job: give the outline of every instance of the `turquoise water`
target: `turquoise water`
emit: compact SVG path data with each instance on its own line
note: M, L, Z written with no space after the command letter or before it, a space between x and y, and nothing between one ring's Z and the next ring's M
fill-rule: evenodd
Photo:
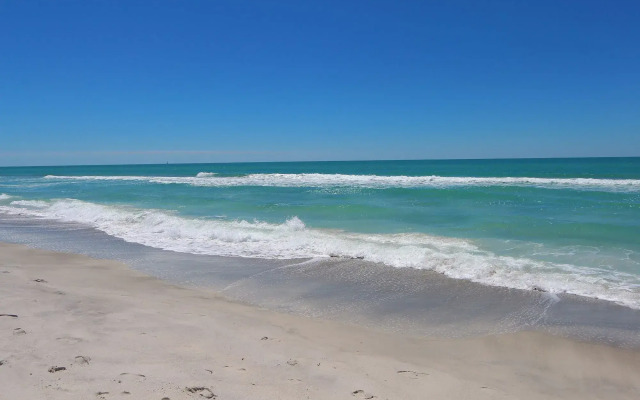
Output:
M609 300L640 309L640 158L585 159L402 161L213 164L41 167L0 168L0 213L84 224L131 242L187 253L264 258L347 257L369 260L393 266L435 270L453 278L466 279L489 285L567 293Z

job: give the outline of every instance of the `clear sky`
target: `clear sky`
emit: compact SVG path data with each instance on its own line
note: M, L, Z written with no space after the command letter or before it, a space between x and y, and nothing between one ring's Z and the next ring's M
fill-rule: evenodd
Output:
M0 165L301 160L607 156L640 156L640 0L458 1L328 1L244 0L188 1L62 1L0 0Z

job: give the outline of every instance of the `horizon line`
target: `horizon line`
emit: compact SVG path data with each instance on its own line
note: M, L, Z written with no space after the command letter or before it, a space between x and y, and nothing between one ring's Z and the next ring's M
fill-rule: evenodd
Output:
M566 159L627 159L640 158L640 155L636 156L582 156L560 157L504 157L482 158L426 158L404 159L361 159L339 160L299 160L277 161L237 161L215 162L175 162L155 163L124 163L102 164L64 164L42 165L0 165L0 168L30 168L53 167L69 167L92 166L117 166L172 165L198 165L221 164L256 164L279 163L307 163L324 162L329 163L352 162L371 162L384 161L388 162L415 161L477 161L485 160L487 161L494 160L548 160L555 159L559 160ZM216 154L263 154L269 152L219 152ZM197 154L204 154L215 153L212 151L188 151L188 153ZM143 153L147 154L161 154L165 151L153 151ZM139 154L144 152L136 152Z

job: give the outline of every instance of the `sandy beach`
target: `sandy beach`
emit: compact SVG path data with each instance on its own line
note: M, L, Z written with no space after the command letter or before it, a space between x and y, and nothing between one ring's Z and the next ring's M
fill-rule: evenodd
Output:
M549 398L578 399L636 399L640 394L640 352L532 332L462 339L435 339L408 337L335 322L284 314L226 300L216 293L179 287L129 269L126 265L112 261L32 249L20 245L0 244L0 399L188 399L207 398L230 399L435 399L532 399Z

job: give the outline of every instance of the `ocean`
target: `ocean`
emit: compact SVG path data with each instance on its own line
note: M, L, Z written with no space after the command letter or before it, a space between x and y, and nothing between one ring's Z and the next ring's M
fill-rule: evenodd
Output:
M129 243L184 254L216 256L252 260L360 260L367 265L418 272L431 271L447 277L484 286L544 293L557 299L572 295L588 299L599 299L631 309L640 309L640 158L589 158L581 159L536 159L318 162L19 167L0 167L0 219L36 221L42 226L65 223L82 226ZM313 262L304 268L313 270Z

